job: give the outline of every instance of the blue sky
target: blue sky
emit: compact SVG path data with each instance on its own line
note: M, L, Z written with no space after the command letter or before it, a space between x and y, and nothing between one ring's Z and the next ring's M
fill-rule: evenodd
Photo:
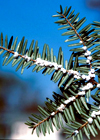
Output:
M24 35L27 40L28 38L28 45L30 44L33 39L38 41L40 49L40 53L42 50L42 48L45 42L46 43L50 46L49 47L54 49L54 53L56 56L60 46L62 47L64 53L65 59L68 59L70 55L69 50L66 43L63 41L68 37L62 37L61 34L64 31L58 31L58 26L53 22L57 20L51 16L57 13L55 12L60 10L59 9L60 3L64 8L67 6L72 6L72 9L75 9L75 13L80 12L80 17L86 17L87 19L87 24L97 20L100 21L99 18L99 12L93 9L87 7L86 2L86 0L35 0L7 0L1 0L0 3L0 21L1 19L0 26L0 32L3 32L4 36L7 34L9 39L13 34L14 38L18 35L19 40L19 42ZM31 86L36 83L33 83L33 78L35 78L37 83L36 88L40 87L40 90L45 87L45 90L41 92L43 93L44 97L48 97L47 96L51 97L52 91L56 91L56 84L50 81L51 76L45 76L45 77L39 72L38 74L34 73L31 73L32 69L26 70L25 71L23 75L20 74L20 69L16 74L15 70L16 66L12 69L11 64L2 67L2 64L0 63L0 68L1 70L6 72L8 71L15 74L15 75L23 80L26 80ZM2 57L0 55L0 62L1 62Z

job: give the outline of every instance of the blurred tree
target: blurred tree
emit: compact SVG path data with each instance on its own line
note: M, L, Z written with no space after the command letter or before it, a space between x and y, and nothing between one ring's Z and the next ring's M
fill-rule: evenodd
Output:
M18 78L14 75L10 73L8 73L4 74L4 73L0 71L0 96L1 96L0 100L3 100L0 103L0 108L3 112L5 109L5 111L13 109L14 109L14 111L16 106L16 110L25 110L25 107L31 106L31 102L33 104L33 100L35 100L35 103L34 104L37 104L37 100L39 100L38 95L39 90L37 88L37 90L33 92L31 88L32 87L28 87L28 83ZM31 100L27 100L29 96L30 95ZM24 99L23 97L24 94Z
M14 119L11 118L14 117L14 113L15 114L21 111L22 113L23 111L22 116L24 112L25 113L32 112L36 111L36 108L38 100L37 96L39 91L37 89L37 93L31 91L33 90L30 88L26 88L29 87L25 85L27 85L27 82L25 82L20 79L14 75L10 73L3 73L1 70L0 73L0 119L0 139L3 138L7 138L5 137L11 134L11 126L14 122ZM28 94L30 94L31 100L27 100ZM34 95L35 97L34 107L33 105ZM12 116L10 119L9 117L9 113L11 117ZM24 97L23 99L23 95L24 93ZM24 116L21 117L24 118ZM5 121L6 119L6 123ZM25 121L24 119L23 121Z
M92 8L94 8L100 10L100 0L85 0L87 1L87 5Z

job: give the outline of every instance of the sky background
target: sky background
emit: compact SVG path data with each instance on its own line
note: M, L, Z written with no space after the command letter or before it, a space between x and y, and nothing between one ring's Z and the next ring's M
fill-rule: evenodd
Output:
M61 36L61 34L65 31L61 30L58 30L58 25L54 23L57 19L51 16L57 13L55 12L60 10L60 5L62 5L63 9L67 6L72 6L72 10L75 9L75 13L81 12L80 13L79 17L81 18L86 17L87 20L85 24L86 25L93 22L94 21L100 21L100 5L100 0L96 0L95 0L93 5L90 4L93 0L0 0L0 32L2 32L4 36L8 35L8 40L13 34L14 40L18 35L18 43L22 38L24 35L26 40L27 38L28 40L28 46L29 46L32 40L38 40L38 45L40 49L40 53L42 53L43 46L45 43L49 45L50 48L53 48L54 52L54 56L58 54L59 47L62 47L62 49L64 53L64 59L70 60L69 59L71 52L69 52L70 47L67 46L67 43L63 42L67 39L67 36ZM22 119L24 123L27 120L31 113L29 112L28 111L29 115L22 115L25 110L20 110L27 104L29 105L36 111L34 108L36 107L37 108L37 104L40 105L43 103L43 106L46 97L52 98L52 92L55 91L59 92L57 86L57 82L56 84L52 81L50 80L51 76L52 75L45 75L47 76L42 75L42 71L41 71L37 73L36 72L32 73L32 68L28 69L25 69L23 75L21 75L21 70L19 69L16 73L15 70L17 66L12 67L12 63L11 63L7 66L2 66L3 60L3 55L0 55L0 80L2 79L1 76L3 75L6 82L3 87L1 92L1 88L0 90L0 95L2 94L7 101L9 105L6 105L6 111L7 115L3 114L5 112L0 112L0 118L1 116L0 122L0 126L3 122L4 123L7 128L7 123L8 124L13 125L15 122L14 118L17 121ZM20 117L16 116L18 113L23 116ZM21 126L21 130L25 129L24 125L23 128ZM7 133L9 129L12 127L8 127L7 130ZM15 130L19 129L14 126ZM2 99L0 96L0 104ZM10 84L10 90L9 87L6 87ZM0 84L0 88L2 86L1 82ZM40 98L37 101L36 98ZM13 139L16 139L15 135ZM96 6L97 1L99 2ZM12 132L13 134L13 130L12 128ZM96 7L94 7L95 4ZM37 102L36 106L35 105Z
M60 46L61 46L64 53L64 58L68 60L71 54L67 45L68 44L63 41L68 38L65 36L61 36L61 33L63 33L63 31L58 31L58 25L53 22L56 21L56 18L53 18L52 15L56 14L56 11L59 11L60 3L64 9L67 6L72 6L72 10L75 9L75 13L76 13L80 12L80 16L81 18L86 17L87 21L86 20L86 24L90 23L95 20L96 21L100 21L100 12L94 8L88 7L88 0L60 0L48 0L50 1L44 0L8 0L0 0L0 21L1 19L0 26L0 32L3 32L4 36L7 35L9 39L13 34L14 38L15 39L18 35L18 41L20 41L24 35L27 40L28 38L28 47L33 39L36 40L34 41L38 40L38 44L40 48L40 52L42 52L42 48L45 43L49 45L49 47L54 49L54 54L57 55ZM22 76L19 69L19 71L15 73L16 66L12 68L11 63L7 66L2 66L3 59L2 58L3 54L1 57L0 55L0 70L6 73L8 73L6 72L12 73L22 80L27 81L28 85L32 88L33 85L35 85L34 88L38 88L41 92L44 101L45 97L51 97L52 93L53 90L54 92L57 88L57 84L55 84L51 81L50 80L51 76L45 76L41 74L41 70L37 75L36 72L32 73L32 69L25 70Z

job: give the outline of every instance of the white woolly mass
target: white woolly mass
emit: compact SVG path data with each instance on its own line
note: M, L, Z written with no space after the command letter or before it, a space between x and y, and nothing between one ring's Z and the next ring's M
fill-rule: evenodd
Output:
M68 73L69 75L72 74L74 75L74 78L78 79L82 78L81 77L79 73L80 72L75 71L71 69L72 70L68 70Z
M13 58L14 56L14 58L18 57L18 52L14 52Z
M90 77L95 77L95 74L93 72L89 71L88 74Z
M45 61L45 66L48 66L48 63L51 68L51 63L47 61ZM43 61L42 63L44 63Z
M91 71L90 69L91 73L95 73L95 69L91 69Z
M87 80L87 81L90 80L91 77L95 77L95 73L94 75L95 71L94 68L93 70L92 68L88 74L90 75L86 76L88 75L82 75L77 71L72 70L72 69L70 70L66 70L66 69L61 66L63 65L59 65L55 62L51 62L44 60L40 59L42 58L37 58L35 63L36 65L45 66L53 67L56 71L57 70L59 69L62 73L68 73L69 75L72 74L74 75L74 78L79 79L81 78ZM86 50L85 55L86 57L87 55L87 59L86 62L90 64L90 60L93 58L90 56L88 56L92 53L90 51ZM86 86L85 85L85 89L83 86L83 90L86 90L90 88ZM30 59L30 57L26 57L27 61L31 60ZM83 48L84 50L88 48L86 46L85 45Z
M73 71L73 74L75 74L79 76L80 75L79 72L75 71Z
M82 91L77 94L82 96L83 95L85 95L85 91Z
M88 124L92 124L93 120L91 117L86 120L90 123Z
M70 99L65 100L64 103L65 104L67 105L68 104L76 99L76 97L74 96L70 97L68 98Z
M90 60L87 59L86 62L88 64L90 64Z
M66 73L66 69L62 68L61 67L61 71L64 73Z
M25 60L30 61L31 58L26 55L24 56Z
M55 70L58 70L58 66L57 63L53 63L55 64L53 65Z
M67 100L64 101L65 104L67 104L75 100L77 98L73 96L74 97L71 97Z
M94 118L96 118L96 116L100 116L100 110L98 111L94 111L91 113L91 117Z
M99 84L98 82L97 87L100 88L100 83Z
M89 75L87 76L86 77L87 82L89 79L90 81L90 76Z
M86 50L85 54L83 55L88 56L92 53L90 51Z
M89 124L92 124L93 120L93 118L96 118L96 116L100 116L100 110L98 111L93 111L91 114L91 118L90 116L87 120Z
M71 97L68 98L70 99L65 100L64 103L63 105L62 103L57 109L57 110L62 111L63 111L63 108L64 110L66 106L64 105L65 103L66 105L75 100L77 98L73 96Z
M80 79L82 77L78 76L77 75L77 79Z
M69 98L69 100L70 102L75 100L77 98L73 96Z
M93 86L91 83L89 83L80 89L84 90L82 91L87 90L88 90L94 87Z
M91 115L92 118L96 118L96 111L93 111Z
M68 70L68 74L73 74L73 70Z
M69 98L68 100L65 100L64 102L65 104L69 104L70 102Z
M91 74L90 77L95 77L95 74Z
M92 60L92 56L88 56L87 58L88 60Z
M37 58L35 64L39 64L43 62L41 58Z
M59 70L63 73L66 73L67 71L66 69L61 66L63 65L58 65L58 64L54 62L50 62L45 60L40 59L42 58L37 58L35 63L36 65L45 66L54 67L55 70L61 69ZM68 70L68 72L69 76L70 74L74 74L74 78L78 78L77 79L81 78L79 72L75 71L71 69L72 70Z
M90 72L89 74L88 72L88 76L83 74L81 77L83 78L81 79L86 79L87 81L90 80L91 77L95 77L95 74L94 74Z
M76 99L76 97L72 96L73 97L69 97L69 99L65 100L64 103L67 104L68 104Z
M58 68L62 68L62 65L58 65Z
M96 115L99 116L100 114L100 110L96 112Z
M81 48L84 50L86 50L88 48L85 46Z
M63 111L64 108L65 110L65 105L63 104L61 104L60 107L56 108L58 109L56 110Z
M51 116L54 116L55 114L55 112L53 112L52 111Z
M88 83L87 85L89 88L93 88L93 87L92 83Z
M82 75L82 77L81 75L82 79L86 79L86 75Z
M66 105L62 104L59 106L63 109L66 107L64 106Z
M78 76L76 75L74 75L74 78L78 79Z
M54 62L50 62L45 60L40 59L42 58L37 58L35 64L42 66L47 66L52 67L53 66L55 70L61 69L61 70L64 74L66 71L66 69L62 68L62 65L58 65L58 64Z
M84 42L80 40L79 43L83 43Z
M46 65L43 63L38 64L41 66L42 66Z
M89 56L91 53L92 52L87 50L86 52L87 52Z
M48 62L45 61L45 67L47 62L47 66L48 64L51 68L53 65L52 63L54 62L50 62L46 61Z
M80 132L77 130L74 131L75 136Z

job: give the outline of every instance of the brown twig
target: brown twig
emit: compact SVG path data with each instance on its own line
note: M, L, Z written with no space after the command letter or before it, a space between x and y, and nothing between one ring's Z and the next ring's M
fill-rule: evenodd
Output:
M80 130L88 124L88 122L87 120L84 124L77 129L79 131ZM75 135L74 131L71 135L73 135L71 136Z
M67 22L72 28L78 37L79 37L80 41L82 41L83 46L87 46L86 45L84 42L84 41L78 33L76 29L75 28L71 23L66 17L65 15L61 14L62 17L65 18L65 19ZM90 70L92 68L92 64L90 64Z
M65 19L75 32L76 34L82 42L83 46L86 46L83 40L80 35L79 35L77 31L74 27L69 21L62 13L61 15L64 19L65 17Z
M1 46L0 45L0 49L2 49L10 53L14 54L15 52L6 48L5 48ZM20 54L17 55L23 58L25 58L25 56ZM36 62L36 60L30 59L30 61Z
M41 121L33 127L34 129L40 125L42 123L49 120L52 116L53 117L51 114L50 116ZM56 110L54 113L55 116L56 114L62 112L60 110ZM75 97L76 98L78 98L80 95L77 94ZM68 104L64 104L65 108L67 105ZM76 99L73 101L74 102ZM83 127L84 127L84 126L83 125ZM80 129L81 129L81 128L80 127Z
M45 122L46 121L47 121L52 117L53 117L51 114L50 116L41 121L34 126L33 129L34 129L40 125L41 124ZM60 111L58 110L56 110L55 113L55 115Z

